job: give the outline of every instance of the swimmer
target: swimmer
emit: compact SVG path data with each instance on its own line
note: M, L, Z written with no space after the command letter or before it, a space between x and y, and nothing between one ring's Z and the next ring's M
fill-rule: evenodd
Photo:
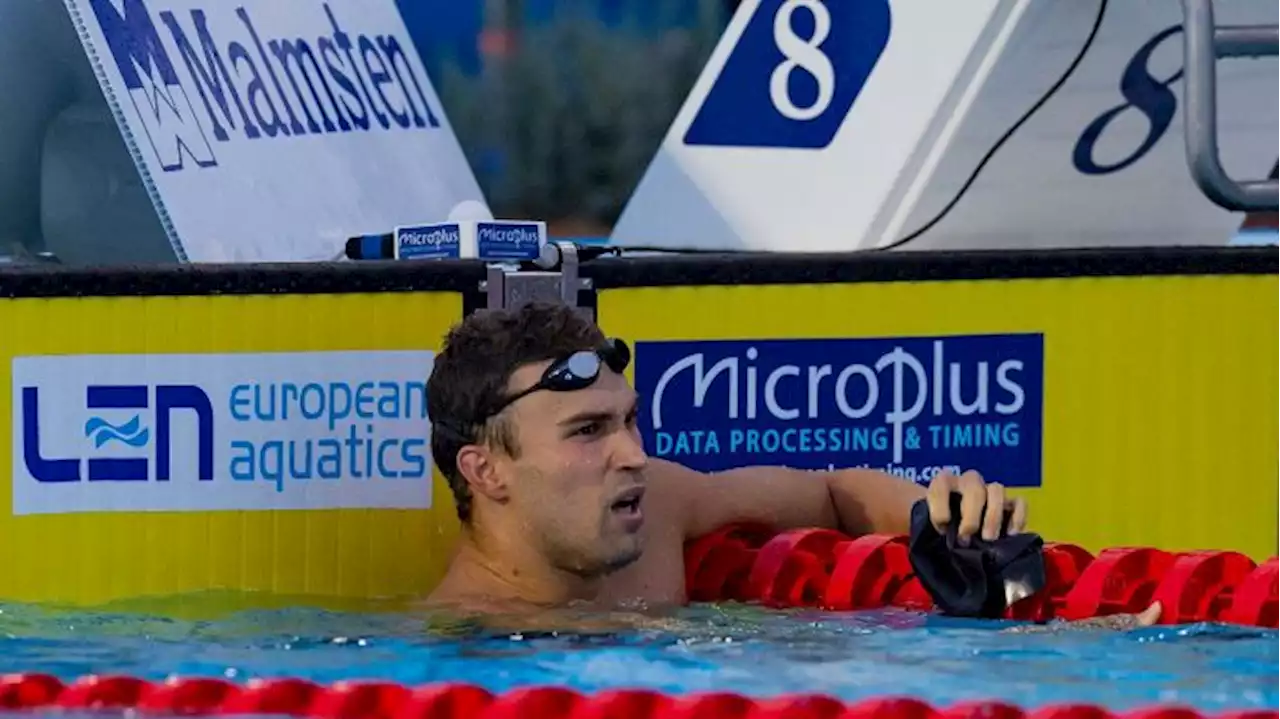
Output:
M637 423L638 397L624 375L631 353L572 308L552 304L530 304L514 310L478 310L450 330L427 385L433 459L450 485L462 527L458 547L445 576L427 599L428 606L499 616L533 610L587 608L614 612L685 604L684 543L735 522L763 522L779 530L809 527L835 528L849 535L909 533L911 507L926 498L931 520L941 531L951 522L950 494L961 494L959 533L962 543L975 536L994 541L1008 512L1010 533L1025 530L1028 515L1025 499L1008 496L1004 487L973 472L939 475L925 488L880 471L860 469L815 472L760 465L707 474L646 455ZM1155 621L1149 611L1137 619L1114 620L1149 624Z

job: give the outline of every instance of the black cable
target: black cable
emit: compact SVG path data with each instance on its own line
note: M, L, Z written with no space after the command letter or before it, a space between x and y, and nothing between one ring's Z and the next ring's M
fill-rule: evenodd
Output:
M631 252L663 253L672 254L714 254L741 253L746 251L735 248L710 248L688 247L673 247L638 245L610 245L613 254L620 256L624 253Z
M1082 61L1096 38L1105 16L1108 0L1100 0L1098 12L1090 32L1078 53L1061 77L1043 94L1041 98L1008 129L992 146L985 154L961 188L940 212L918 229L905 236L877 249L887 250L899 247L917 238L932 228L951 211L970 188L990 160L1003 144L1044 105L1068 80Z

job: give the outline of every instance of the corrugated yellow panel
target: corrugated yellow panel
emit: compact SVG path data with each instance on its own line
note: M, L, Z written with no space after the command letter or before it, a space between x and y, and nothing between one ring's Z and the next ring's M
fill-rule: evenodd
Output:
M1043 333L1045 353L1043 487L1023 490L1032 507L1032 524L1046 539L1078 543L1093 551L1122 544L1153 545L1172 550L1199 548L1240 550L1258 560L1276 554L1278 518L1277 278L1273 276L1177 276L801 285L651 288L602 291L597 304L605 331L631 340L762 339L917 336L1028 332Z
M447 488L439 476L434 479L434 500L429 510L362 509L273 511L109 512L12 516L13 409L11 361L14 356L53 354L211 353L306 351L435 349L448 327L462 316L461 298L454 293L390 293L380 294L22 299L0 301L0 420L7 429L0 433L0 600L88 603L218 589L341 598L370 598L422 594L443 574L458 526Z

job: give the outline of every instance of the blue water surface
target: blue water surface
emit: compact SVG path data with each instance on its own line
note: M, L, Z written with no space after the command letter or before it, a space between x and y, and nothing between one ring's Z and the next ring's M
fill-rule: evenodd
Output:
M1176 703L1206 711L1279 707L1277 632L1210 624L1119 631L1097 629L1032 633L1009 632L1007 623L962 621L903 611L837 613L768 610L744 605L701 605L630 621L626 630L584 616L585 629L522 631L433 618L420 611L337 611L307 608L237 611L212 618L193 619L132 611L92 612L0 604L0 672L47 672L68 680L90 673L124 673L159 680L174 674L222 677L241 682L253 677L300 677L326 683L342 679L379 679L415 685L442 681L469 682L497 692L530 685L564 685L588 692L638 686L677 694L714 690L764 697L796 692L823 693L849 701L887 695L911 695L938 705L973 699L1001 699L1028 708L1066 701L1093 703L1117 710L1158 703Z

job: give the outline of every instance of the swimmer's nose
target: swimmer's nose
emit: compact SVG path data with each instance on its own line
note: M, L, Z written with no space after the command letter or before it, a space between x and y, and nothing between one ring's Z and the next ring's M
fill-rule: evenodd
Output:
M643 441L637 429L633 431L617 433L614 447L613 460L617 469L630 470L636 470L643 469L647 462L647 454L644 449Z

